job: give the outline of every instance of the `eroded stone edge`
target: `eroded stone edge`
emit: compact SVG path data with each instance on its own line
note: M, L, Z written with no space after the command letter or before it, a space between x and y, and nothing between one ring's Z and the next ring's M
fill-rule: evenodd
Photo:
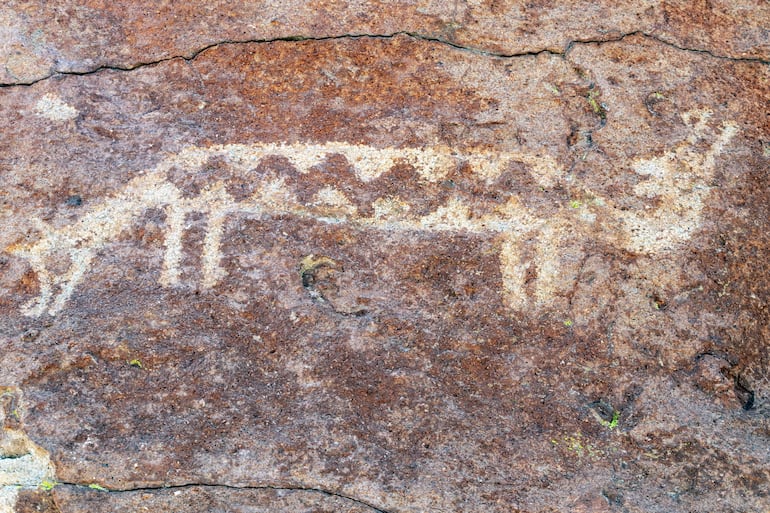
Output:
M13 513L20 491L55 486L55 469L48 452L29 438L22 428L23 405L22 392L18 387L0 387L0 399L4 399L3 406L0 410L0 425L2 426L0 434L0 513Z

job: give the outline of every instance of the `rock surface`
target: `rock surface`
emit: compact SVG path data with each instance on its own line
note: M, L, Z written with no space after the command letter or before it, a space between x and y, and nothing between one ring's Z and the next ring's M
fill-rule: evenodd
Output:
M767 2L605 3L359 4L188 2L179 8L139 2L59 6L14 2L3 5L0 173L0 511L226 511L317 512L766 511L770 504L770 273L766 257L770 241L770 82Z
M128 2L29 3L11 0L0 7L2 53L0 57L0 83L30 83L58 73L84 73L102 67L131 69L143 64L178 57L192 58L204 49L222 42L258 42L293 39L317 39L369 35L378 37L407 34L496 55L513 55L542 52L562 53L577 41L616 41L632 34L642 34L671 45L716 56L761 61L770 59L770 5L763 1L700 0L696 2L666 1L573 1L569 2L492 0L466 3L428 0L406 3L389 1L308 3L303 1L237 2L218 0L177 4L143 0Z

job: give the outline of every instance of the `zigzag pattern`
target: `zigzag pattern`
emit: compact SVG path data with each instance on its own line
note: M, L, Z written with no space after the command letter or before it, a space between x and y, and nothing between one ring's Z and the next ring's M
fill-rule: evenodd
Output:
M39 296L23 307L28 316L55 315L62 310L93 264L95 253L134 225L147 209L162 208L166 215L165 249L160 284L169 287L180 283L180 265L183 253L182 239L188 214L205 214L207 226L202 255L202 288L212 288L228 274L221 266L221 241L228 216L268 217L289 215L329 223L346 223L357 228L394 231L465 232L502 237L500 261L504 297L509 307L522 310L534 295L534 304L544 304L556 291L560 248L566 232L598 237L627 251L651 253L666 250L691 237L698 227L709 180L715 169L715 159L737 132L735 124L725 124L704 156L693 151L694 144L708 132L708 112L691 112L684 117L694 132L689 140L660 157L638 160L631 168L644 179L633 192L641 198L657 197L659 207L651 211L625 212L615 209L611 200L584 190L593 202L545 219L527 210L511 188L501 184L517 179L513 168L524 165L533 181L543 187L552 187L565 172L550 156L507 152L475 152L463 155L448 148L376 148L345 143L222 145L205 148L191 147L163 161L153 171L138 175L120 191L86 212L76 223L55 230L38 220L40 239L33 243L13 245L6 250L27 260L41 283ZM525 236L536 239L537 278L533 291L526 289L525 277L533 263L522 260L519 241ZM62 250L70 257L70 268L59 276L49 270L50 258ZM218 162L225 163L212 173L214 179L201 185L190 185L190 178ZM327 167L348 167L348 174L328 173ZM173 179L181 168L184 181Z

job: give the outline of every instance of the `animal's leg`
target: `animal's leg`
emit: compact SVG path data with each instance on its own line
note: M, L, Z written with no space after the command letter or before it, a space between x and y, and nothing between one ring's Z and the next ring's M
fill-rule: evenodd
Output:
M585 226L576 225L576 220L571 218L559 219L558 217L543 227L538 237L536 248L537 275L534 294L538 306L550 305L555 307L566 306L561 304L565 295L574 288L579 278L580 267L585 256L583 241L586 234L582 230Z
M35 317L42 315L45 311L53 295L53 281L51 273L46 268L43 255L28 254L23 256L25 256L28 260L34 272L36 273L39 285L39 295L28 302L22 307L22 311L25 315Z
M502 279L503 299L506 305L515 310L525 310L529 301L526 284L527 275L532 265L532 261L525 261L526 255L524 250L526 237L541 227L543 220L531 216L523 203L515 196L511 196L506 203L496 210L494 214L484 219L485 224L501 232L500 270Z
M71 261L69 271L63 276L56 279L57 283L61 283L59 292L48 311L51 316L56 315L64 306L67 301L72 295L76 286L82 281L84 275L91 267L94 255L94 249L90 248L71 250L70 257Z
M160 278L161 285L166 286L170 286L178 284L179 280L181 257L182 259L182 238L184 230L184 226L187 209L174 205L170 205L165 209L167 228L164 244L166 248L164 256L164 260Z
M220 245L227 213L220 205L216 205L209 213L207 228L207 232L204 241L202 256L202 287L206 288L210 288L216 285L218 281L226 275L226 271L220 266L221 254Z
M515 310L522 310L526 307L528 298L527 298L525 286L526 275L531 263L523 261L523 255L521 249L521 243L515 233L507 233L502 236L501 252L499 256L504 300L507 306Z
M723 152L724 148L732 139L736 135L738 131L737 125L733 123L725 123L719 135L707 153L704 159L703 165L705 169L709 170L709 176L713 175L715 167L715 157L719 155Z
M32 217L31 221L42 236L34 245L15 245L8 251L28 261L30 266L37 276L39 289L39 295L23 305L21 309L24 315L37 317L43 314L52 298L53 292L53 277L47 268L45 260L52 254L54 246L58 244L56 233L49 224L36 217Z
M543 229L540 233L536 247L537 277L535 281L535 297L538 305L542 305L548 302L554 296L559 274L558 232L550 222Z

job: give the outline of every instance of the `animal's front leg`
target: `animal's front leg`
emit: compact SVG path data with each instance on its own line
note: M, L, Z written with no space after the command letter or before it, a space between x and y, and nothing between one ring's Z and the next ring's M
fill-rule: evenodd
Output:
M556 217L546 224L539 233L535 250L536 274L534 285L535 304L539 307L548 306L554 308L561 308L566 307L565 300L575 288L579 278L580 267L585 258L584 242L591 233L585 231L589 226L579 224L579 220L570 215Z
M502 240L500 254L500 268L502 280L503 297L506 304L509 308L516 310L523 310L527 307L528 299L526 292L526 278L531 262L524 261L524 255L522 249L522 245L519 233L506 233L501 236Z
M22 308L23 313L28 316L36 317L42 315L46 310L53 296L53 279L45 264L43 256L38 254L23 255L28 261L33 271L36 273L39 285L39 295L27 302Z
M533 233L540 229L543 221L532 216L528 213L527 209L516 196L512 196L506 203L496 210L495 214L485 219L485 225L500 231L501 244L499 257L502 282L502 293L504 302L509 308L520 311L526 309L530 300L527 293L527 282L532 264L531 259L527 259L527 241Z

